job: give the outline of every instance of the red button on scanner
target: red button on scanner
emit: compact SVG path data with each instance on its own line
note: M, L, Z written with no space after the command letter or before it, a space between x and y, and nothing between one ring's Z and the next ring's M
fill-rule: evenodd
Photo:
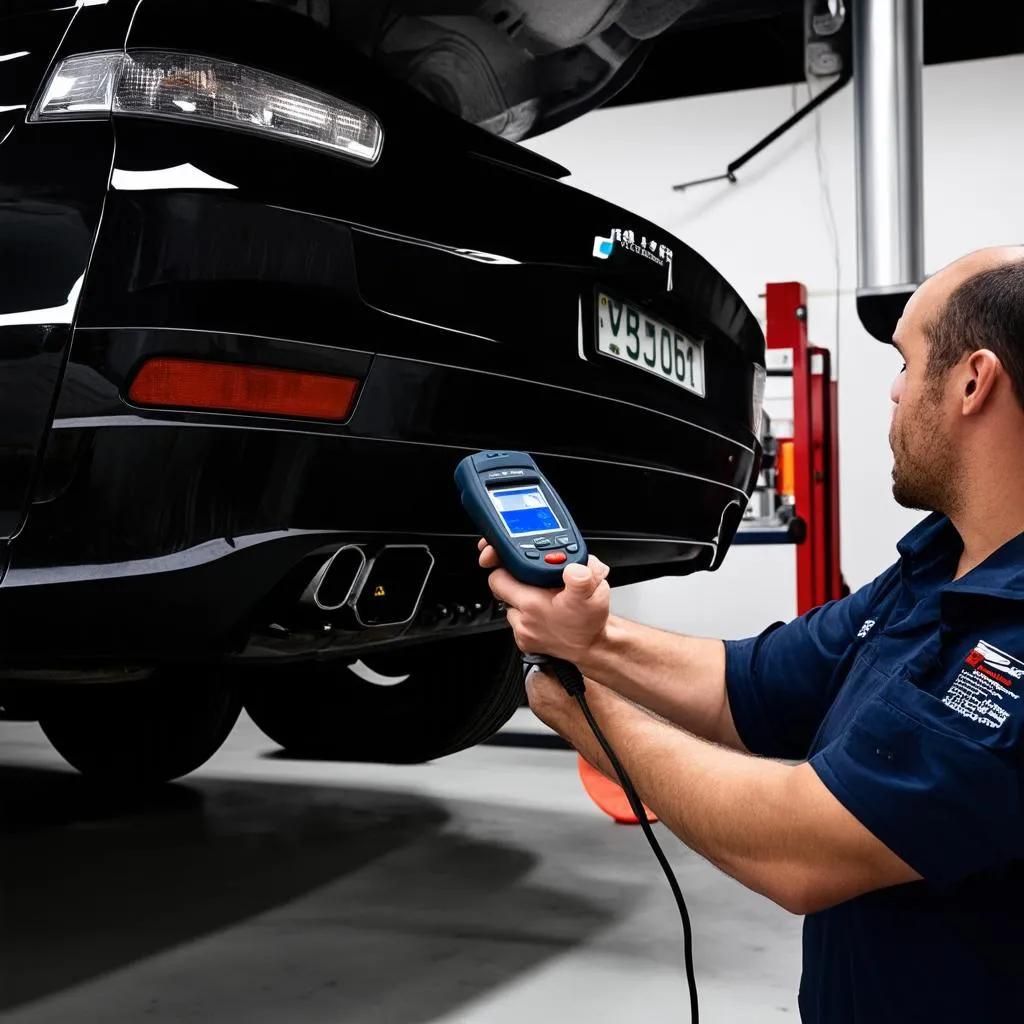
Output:
M567 555L563 552L552 552L545 555L544 558L545 562L552 564L559 564L564 563L567 559Z

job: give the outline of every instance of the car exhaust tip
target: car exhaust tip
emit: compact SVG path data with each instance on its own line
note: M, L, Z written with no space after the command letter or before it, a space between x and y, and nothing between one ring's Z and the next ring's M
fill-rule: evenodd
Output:
M347 545L340 548L326 560L310 581L300 598L300 603L317 608L322 611L337 611L349 603L366 566L366 557L362 549L353 545Z
M425 545L387 545L372 560L362 577L351 605L359 625L367 628L404 625L415 618L435 561L430 549Z

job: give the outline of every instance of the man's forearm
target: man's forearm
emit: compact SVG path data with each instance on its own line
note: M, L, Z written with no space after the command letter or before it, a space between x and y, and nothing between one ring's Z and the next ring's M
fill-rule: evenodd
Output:
M637 787L642 800L657 813L664 824L688 846L738 881L784 905L788 902L789 879L797 874L799 843L793 849L786 830L779 828L789 767L716 747L684 732L672 730L607 694L603 701L591 690L592 711ZM584 755L598 754L584 729L577 738L589 748Z
M698 736L740 750L745 750L733 722L726 691L724 645L720 640L687 637L652 628L612 615L603 636L579 662L583 674Z
M591 709L601 728L634 783L641 799L681 841L738 881L794 913L808 914L872 889L920 877L883 846L830 795L808 764L792 766L721 748L664 723L592 682L587 688ZM576 709L559 697L561 709L550 721L590 762L610 774L610 767L588 725Z

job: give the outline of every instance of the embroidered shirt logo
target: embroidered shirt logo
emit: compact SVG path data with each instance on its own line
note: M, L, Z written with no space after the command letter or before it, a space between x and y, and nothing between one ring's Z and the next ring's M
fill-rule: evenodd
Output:
M1013 690L1014 684L1024 676L1024 662L980 639L963 660L959 673L941 702L964 717L992 729L1000 727L1010 715L1014 701L1020 700L1020 693Z
M984 641L980 641L965 659L965 664L1008 686L1012 686L1013 682L1024 677L1024 662L1014 658Z
M867 619L862 625L857 635L857 638L865 638L876 623L876 620Z

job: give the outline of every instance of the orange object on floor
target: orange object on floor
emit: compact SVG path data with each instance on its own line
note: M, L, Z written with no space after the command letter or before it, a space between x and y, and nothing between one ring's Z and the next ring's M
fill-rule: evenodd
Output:
M625 824L639 824L639 820L633 812L624 790L617 784L598 771L581 756L577 755L579 774L585 790L596 805L618 823ZM645 806L648 822L654 822L658 820L657 816Z

